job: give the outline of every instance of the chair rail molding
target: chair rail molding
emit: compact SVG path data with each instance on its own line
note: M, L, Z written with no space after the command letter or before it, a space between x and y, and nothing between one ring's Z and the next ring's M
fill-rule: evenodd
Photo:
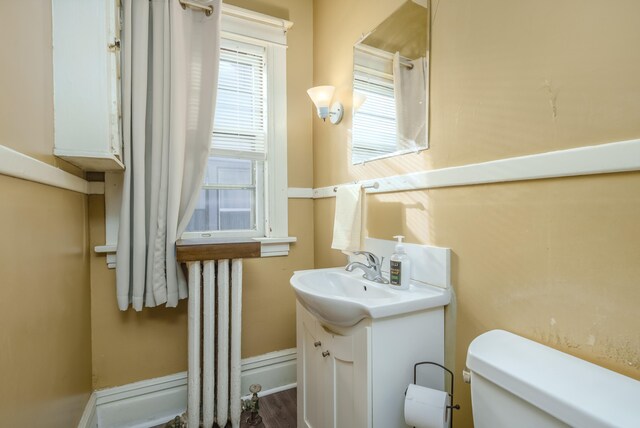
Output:
M630 140L542 153L458 166L359 181L365 186L377 182L379 187L366 189L366 193L384 193L436 188L531 180L634 171L640 170L640 139ZM335 197L334 185L313 189L313 199Z
M104 194L104 184L99 182L90 182L49 164L41 161L0 144L0 174L43 184L85 194Z
M311 188L297 188L289 187L288 190L288 198L291 199L309 199L313 198L313 189Z

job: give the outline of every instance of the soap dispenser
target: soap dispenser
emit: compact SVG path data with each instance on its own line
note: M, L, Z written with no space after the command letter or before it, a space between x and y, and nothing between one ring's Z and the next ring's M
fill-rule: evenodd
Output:
M411 272L410 267L410 259L405 251L403 243L404 236L399 235L393 237L399 240L395 247L395 251L390 258L390 285L394 288L405 290L409 289L410 276Z

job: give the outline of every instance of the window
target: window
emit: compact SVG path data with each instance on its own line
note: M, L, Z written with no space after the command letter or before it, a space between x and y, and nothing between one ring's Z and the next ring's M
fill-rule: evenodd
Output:
M245 13L234 13L239 9L223 5L222 30L217 99L210 153L203 185L194 213L183 238L213 237L252 237L263 241L263 255L283 255L289 250L283 251L282 243L292 242L295 238L288 238L287 212L286 105L286 28L290 23L267 23L270 18L262 16L262 21L244 19ZM264 242L278 243L277 251L265 254Z
M354 92L359 92L367 98L354 115L353 119L352 142L352 162L356 164L397 151L397 135L396 108L393 77L374 76L357 70L354 74Z
M221 45L217 98L211 147L203 188L187 231L206 234L259 237L265 236L264 231L265 216L264 209L264 167L267 160L266 144L268 120L267 116L266 69L266 49L262 47L223 38Z

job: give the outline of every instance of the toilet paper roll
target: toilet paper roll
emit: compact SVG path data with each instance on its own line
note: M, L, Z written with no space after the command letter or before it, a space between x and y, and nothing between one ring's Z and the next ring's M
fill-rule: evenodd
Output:
M404 410L405 420L406 424L418 428L444 428L448 427L447 408L449 398L446 392L416 385L410 383L405 397Z

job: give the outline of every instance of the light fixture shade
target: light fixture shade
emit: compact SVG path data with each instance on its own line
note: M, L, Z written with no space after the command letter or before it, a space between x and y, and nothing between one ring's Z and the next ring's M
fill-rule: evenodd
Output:
M328 108L332 99L335 90L335 86L317 86L307 90L308 94L318 109L323 108Z
M336 87L330 86L319 86L308 89L307 92L314 103L317 109L317 113L320 118L324 121L330 114L329 110L329 106L332 99Z

